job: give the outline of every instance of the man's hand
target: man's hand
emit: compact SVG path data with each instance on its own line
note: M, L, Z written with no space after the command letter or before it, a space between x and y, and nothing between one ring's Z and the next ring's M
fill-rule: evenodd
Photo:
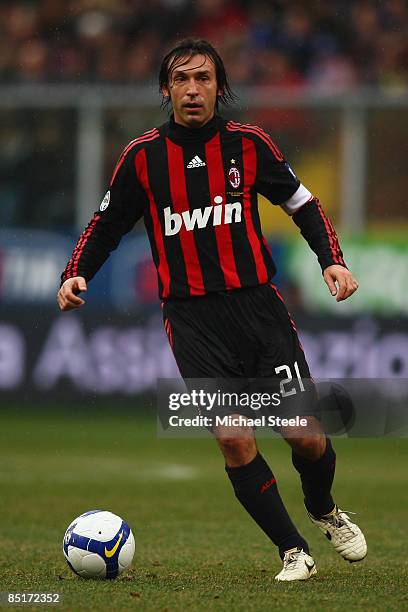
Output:
M61 310L66 311L77 308L85 304L84 300L78 297L77 293L88 290L85 278L78 276L66 280L61 287L57 295L57 301Z
M348 298L358 289L358 283L349 270L342 266L338 265L331 265L324 270L323 277L330 291L332 296L336 296L336 301L339 302Z

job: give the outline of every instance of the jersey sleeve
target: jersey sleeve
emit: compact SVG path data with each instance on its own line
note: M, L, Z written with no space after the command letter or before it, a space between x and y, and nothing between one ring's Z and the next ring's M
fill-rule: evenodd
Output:
M69 261L61 277L61 282L76 276L82 276L88 281L92 279L111 253L118 245L122 237L132 229L137 221L143 216L147 199L146 195L137 178L134 163L134 151L125 149L120 158L115 169L108 189L100 205L99 210L95 212L93 217L81 235Z
M258 191L274 204L279 205L290 216L301 231L302 235L317 256L322 271L329 266L335 264L347 267L343 258L343 254L334 228L330 220L325 214L319 202L300 181L276 145L268 134L257 127L258 136L255 142L257 153L257 172L256 187Z
M301 184L299 180L295 174L279 149L268 134L259 128L257 136L254 140L257 154L257 167L256 186L258 193L266 197L273 204L278 205L282 205L289 200L298 190Z
M329 266L336 264L347 268L336 232L330 220L325 214L317 198L313 198L298 210L293 216L293 220L301 231L301 233L317 256L322 272Z

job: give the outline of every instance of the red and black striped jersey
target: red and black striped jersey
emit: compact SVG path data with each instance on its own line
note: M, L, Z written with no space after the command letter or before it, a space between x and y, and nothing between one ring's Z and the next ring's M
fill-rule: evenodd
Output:
M157 269L160 297L164 299L173 297L184 298L267 283L275 273L275 267L270 250L261 230L257 199L258 192L290 214L318 257L322 269L334 263L345 265L333 226L324 214L318 202L300 182L269 135L259 127L225 120L216 116L202 128L187 128L171 120L131 141L124 150L113 173L109 188L98 210L80 237L62 277L62 281L75 276L82 276L88 281L93 277L123 236L143 217L150 242L153 259Z

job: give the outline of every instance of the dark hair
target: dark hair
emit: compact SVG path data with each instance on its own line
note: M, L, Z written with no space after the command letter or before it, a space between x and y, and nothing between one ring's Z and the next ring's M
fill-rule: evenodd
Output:
M175 68L184 65L189 62L191 58L197 55L203 55L210 59L215 65L217 85L219 89L222 93L217 96L216 109L218 110L219 102L226 106L236 101L237 97L232 90L229 84L227 75L222 58L213 46L208 42L202 39L187 38L183 40L176 46L166 54L161 63L159 74L159 87L161 92L163 92L163 87L168 87L170 78ZM170 97L163 95L162 103L162 107L165 108L170 104Z

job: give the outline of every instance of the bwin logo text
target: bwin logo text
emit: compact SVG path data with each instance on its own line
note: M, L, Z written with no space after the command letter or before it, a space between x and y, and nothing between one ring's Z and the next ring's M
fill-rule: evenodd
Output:
M241 202L227 203L223 207L222 202L223 198L215 195L214 200L215 205L197 209L184 211L180 214L175 212L171 212L171 207L164 208L165 231L165 235L169 236L177 234L181 230L183 223L187 231L191 231L196 228L201 229L206 227L210 221L212 215L212 225L215 226L223 224L237 223L241 222L241 217L242 207Z

